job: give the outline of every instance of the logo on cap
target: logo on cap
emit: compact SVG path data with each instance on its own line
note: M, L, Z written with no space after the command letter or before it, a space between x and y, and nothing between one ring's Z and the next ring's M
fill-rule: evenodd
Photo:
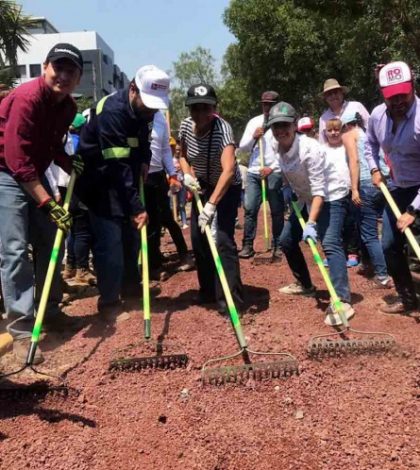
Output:
M200 96L205 96L207 93L207 88L203 86L199 86L194 89L194 94Z
M79 58L79 55L73 51L69 50L70 49L59 48L55 48L53 53L62 52L72 55L77 58Z
M153 82L151 85L151 89L154 90L159 90L157 89L166 90L168 87L165 85Z
M402 80L403 76L402 75L402 71L400 67L396 67L398 68L391 69L387 71L387 80L389 84L392 84L393 82L397 82Z
M288 109L287 106L282 106L281 110L280 111L281 113L286 114L288 113Z

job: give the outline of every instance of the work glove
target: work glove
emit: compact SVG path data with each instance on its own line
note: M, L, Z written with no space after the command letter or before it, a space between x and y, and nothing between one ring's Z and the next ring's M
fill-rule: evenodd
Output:
M184 186L186 186L192 193L201 191L201 188L199 183L197 179L190 174L185 172L184 177Z
M63 230L64 233L66 233L70 230L72 223L72 216L68 211L58 204L52 199L51 199L41 206L41 207L49 216L52 221L56 224L59 229Z
M201 230L201 233L205 234L205 229L208 224L210 226L215 215L216 211L216 205L212 203L208 202L207 202L204 207L198 218L198 224Z
M176 175L172 175L174 176L169 176L168 181L171 193L174 194L178 193L181 190L182 186L178 179Z
M307 242L308 238L311 238L316 244L317 240L317 236L316 223L314 222L309 221L306 225L304 230L303 231L302 240L306 242Z
M75 154L71 156L72 162L72 170L74 170L76 174L76 176L80 176L83 173L84 169L84 162L82 158L79 154Z

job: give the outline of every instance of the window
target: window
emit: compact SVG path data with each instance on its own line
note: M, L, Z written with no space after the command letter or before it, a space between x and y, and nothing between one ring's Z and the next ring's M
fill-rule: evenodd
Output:
M103 62L106 64L108 64L109 60L107 59L109 59L107 55L105 54L103 54Z
M17 78L27 78L26 65L18 65L17 68Z
M41 74L41 65L39 64L31 64L30 67L30 76L31 78L40 76Z

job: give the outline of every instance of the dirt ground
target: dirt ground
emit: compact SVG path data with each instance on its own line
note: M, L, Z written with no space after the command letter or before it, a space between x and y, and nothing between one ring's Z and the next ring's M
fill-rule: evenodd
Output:
M308 341L315 333L331 331L322 323L328 296L313 262L309 264L318 292L317 298L285 297L276 289L294 280L286 263L256 266L247 260L240 264L250 307L243 317L245 334L253 350L290 352L298 359L301 375L288 378L213 387L201 385L201 367L207 359L237 351L237 344L229 321L214 310L192 305L197 289L196 272L178 273L162 284L161 294L152 300L153 337L163 335L188 354L189 363L186 369L124 373L108 372L108 365L118 350L143 338L140 305L107 324L100 320L95 308L96 298L84 293L86 297L73 302L65 309L69 314L83 318L85 327L76 333L57 336L47 335L41 344L47 360L39 369L53 373L67 372L68 384L80 392L65 399L58 395L28 400L0 400L0 469L26 469L123 469L278 470L420 469L420 376L419 321L414 318L382 315L377 308L383 298L394 292L374 289L370 281L349 270L356 314L351 326L359 329L389 332L395 335L399 346L395 354L312 360L305 354ZM9 353L0 364L3 371L15 366ZM164 250L173 251L175 247L165 239ZM34 376L26 374L19 380L36 380ZM243 232L237 231L239 243Z

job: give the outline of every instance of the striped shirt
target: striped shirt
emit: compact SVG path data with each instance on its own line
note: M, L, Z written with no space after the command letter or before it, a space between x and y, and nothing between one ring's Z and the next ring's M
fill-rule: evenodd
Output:
M231 127L226 121L219 117L215 117L213 131L211 130L202 137L197 137L193 130L194 124L190 116L181 122L179 137L186 149L187 160L194 170L195 176L202 182L203 182L215 187L222 172L221 157L224 148L229 145L235 145ZM241 184L241 177L237 163L235 163L235 174L231 184L236 185ZM210 134L211 136L211 141L209 144Z

